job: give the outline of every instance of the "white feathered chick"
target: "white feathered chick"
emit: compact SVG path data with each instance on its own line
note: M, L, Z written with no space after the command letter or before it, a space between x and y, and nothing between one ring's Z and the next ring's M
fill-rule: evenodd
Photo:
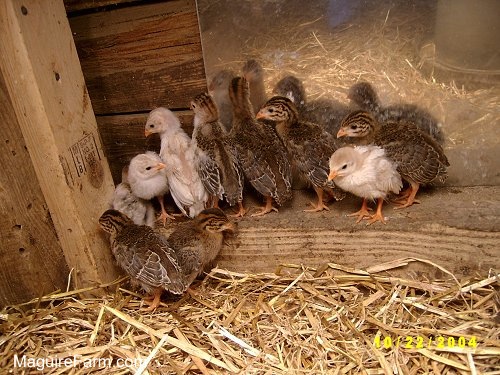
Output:
M397 166L388 159L383 149L377 146L369 145L370 146L344 147L340 148L333 153L329 161L330 173L327 180L334 180L335 184L341 188L355 195L363 198L363 203L361 209L357 212L348 216L358 216L357 222L366 217L370 219L366 225L379 221L385 224L385 220L382 211L383 202L387 194L391 192L398 194L402 187L402 180L397 170ZM377 209L376 213L372 215L368 213L367 200L374 200L378 199Z
M122 182L116 186L114 191L112 203L112 208L126 215L137 225L146 225L152 227L154 226L155 216L154 207L150 201L138 197L134 194L128 181L128 165L122 169Z
M194 147L192 146L191 139L181 127L181 123L175 114L162 106L151 111L147 120L145 128L145 135L148 136L154 133L158 133L161 140L160 157L167 166L167 177L170 188L170 192L176 204L183 214L192 218L201 212L205 207L208 197L197 170L194 154Z
M128 182L134 195L145 200L150 200L156 196L161 206L161 213L160 217L165 225L166 218L174 218L165 211L163 196L169 192L169 185L167 179L165 165L157 153L150 151L145 153L136 155L130 162L128 172Z

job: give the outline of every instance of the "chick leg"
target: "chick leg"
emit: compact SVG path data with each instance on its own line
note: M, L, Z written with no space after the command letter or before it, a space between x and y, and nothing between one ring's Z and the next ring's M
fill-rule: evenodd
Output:
M325 210L329 211L329 207L324 204L323 199L323 189L318 187L314 187L314 189L317 195L318 199L318 200L315 206L311 201L311 204L314 208L310 209L303 210L303 212L318 212L324 210Z
M230 215L230 216L235 218L242 217L246 214L247 210L244 207L242 202L238 202L239 206L239 210L234 215Z
M376 213L370 216L369 220L366 225L370 225L377 221L379 221L383 223L384 224L386 224L384 217L382 213L382 208L384 199L382 198L378 198L377 208Z
M420 186L417 182L410 181L411 186L411 190L409 195L405 203L401 204L402 205L394 208L395 209L400 209L408 207L416 203L420 203L420 201L416 199L415 198Z
M274 211L278 212L278 209L272 206L272 198L273 197L269 196L267 197L266 198L266 205L263 207L262 207L261 211L251 215L252 217L257 216L262 216L270 212Z
M160 300L162 292L162 289L158 288L154 291L153 298L153 300L149 303L149 307L144 310L146 312L151 312L155 310L160 304Z
M412 187L410 186L407 188L395 197L392 201L392 202L402 204L401 201L403 201L407 200L407 199L411 193Z
M367 199L363 199L363 201L362 206L360 210L354 213L347 215L348 216L358 216L356 223L359 223L362 219L366 217L370 217L372 215L368 212L372 209L367 207Z
M168 217L168 219L174 219L174 216L168 214L164 206L163 195L159 196L157 196L157 198L160 204L161 208L161 213L159 219L161 219L163 223L164 226Z

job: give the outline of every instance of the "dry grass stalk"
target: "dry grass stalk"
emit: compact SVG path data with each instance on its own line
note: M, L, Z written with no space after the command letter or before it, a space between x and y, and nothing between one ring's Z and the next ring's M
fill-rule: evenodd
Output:
M0 314L0 369L14 369L25 358L45 360L45 373L105 373L170 374L199 373L208 374L224 372L270 374L307 373L354 373L379 374L395 372L419 375L424 369L436 373L494 373L499 371L500 343L498 277L460 281L453 278L431 282L392 277L387 273L410 260L403 259L371 268L380 270L378 274L331 264L317 268L292 265L281 267L280 274L243 274L215 268L201 284L177 301L166 301L153 313L144 313L141 309L143 300L121 283L99 297L78 297L78 291L42 297L40 304L6 307ZM57 365L58 361L68 360L69 366Z

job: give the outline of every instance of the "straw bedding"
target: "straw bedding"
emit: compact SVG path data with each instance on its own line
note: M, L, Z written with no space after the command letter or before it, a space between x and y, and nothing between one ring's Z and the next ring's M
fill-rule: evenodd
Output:
M51 294L24 305L4 308L0 316L0 368L16 373L34 373L36 363L47 373L177 374L200 373L291 374L295 373L436 374L500 374L500 315L499 274L491 274L478 279L458 280L443 268L424 260L404 259L362 270L350 269L330 263L316 269L295 265L284 265L273 274L242 274L216 268L201 282L193 287L181 298L169 300L166 295L162 304L153 314L141 312L143 302L140 295L128 289L126 280L120 280L103 288L78 290ZM414 261L423 262L439 268L445 276L442 280L408 279L391 276L395 269ZM83 296L105 290L101 296Z

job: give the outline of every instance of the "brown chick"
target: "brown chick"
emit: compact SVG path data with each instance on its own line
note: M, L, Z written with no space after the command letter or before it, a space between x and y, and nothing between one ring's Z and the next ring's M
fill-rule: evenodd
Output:
M266 204L261 211L251 216L259 216L273 211L279 211L271 205L273 198L279 206L292 198L291 182L291 168L286 149L270 125L255 119L252 105L249 99L249 90L247 80L242 77L237 77L232 80L229 91L230 96L233 107L233 125L230 135L236 145L237 156L247 181L266 199Z
M403 179L410 183L410 188L401 195L402 206L396 208L404 208L420 202L415 197L421 185L430 183L437 180L444 181L447 175L446 169L450 165L441 146L432 138L428 134L421 131L412 124L391 122L381 125L367 111L359 110L352 113L345 118L337 135L339 137L350 137L356 144L374 144L384 149L387 156L397 165L397 169Z
M413 104L400 104L383 107L373 86L367 82L358 82L349 89L348 98L362 109L371 113L380 124L384 124L388 122L393 122L416 126L419 130L429 135L438 143L443 146L445 139L441 128L441 124L427 111Z
M249 87L250 97L250 101L254 110L254 114L256 114L260 108L264 105L267 100L267 96L265 88L264 79L264 70L260 62L254 59L250 59L242 66L242 71L243 77L247 80Z
M199 94L191 103L191 108L194 113L194 128L192 138L193 144L196 148L195 153L199 173L206 191L211 195L213 207L218 207L218 200L224 197L230 206L239 205L238 215L242 215L245 211L242 205L242 197L244 179L243 174L236 155L236 150L234 144L218 119L218 111L214 101L210 95L206 94Z
M154 298L147 311L152 311L159 306L161 295L164 289L174 294L181 294L189 287L175 252L169 244L167 238L156 232L148 226L134 224L132 220L124 214L116 210L106 210L99 219L99 223L102 229L110 235L111 250L118 264L131 278L133 282L137 282L148 294L153 294Z
M308 122L312 122L320 125L329 133L335 136L339 129L342 120L351 110L349 107L333 99L320 99L311 101L307 100L305 89L300 79L292 75L288 75L281 79L275 86L273 90L274 94L286 97L294 103L298 111L300 120Z
M315 212L330 209L323 203L323 193L325 189L334 194L337 199L341 199L346 195L343 191L337 188L333 190L335 186L332 182L327 181L329 170L329 159L332 154L338 147L336 140L319 125L309 122L299 121L297 109L290 99L280 96L275 96L268 101L260 110L256 118L271 121L275 124L276 131L288 150L294 163L305 179L311 183L317 195L317 204L312 204L313 208L305 211Z
M179 225L169 237L168 242L175 251L188 285L190 285L198 276L212 268L213 262L219 253L227 236L236 231L235 224L230 221L223 211L218 208L210 208L202 211L191 221Z
M228 90L231 80L236 76L234 72L230 70L225 69L217 72L210 81L208 88L209 92L216 104L219 114L219 119L226 131L230 131L232 124L232 105L229 97Z

